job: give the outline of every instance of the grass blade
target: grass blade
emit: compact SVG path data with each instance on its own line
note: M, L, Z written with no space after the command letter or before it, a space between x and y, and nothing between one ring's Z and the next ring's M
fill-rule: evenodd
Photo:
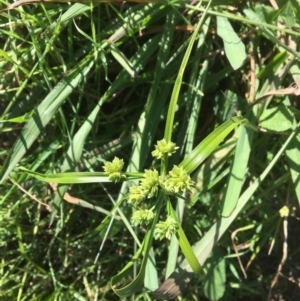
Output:
M292 132L270 163L264 171L240 197L238 201L237 205L232 213L229 217L221 217L210 229L200 241L193 246L193 249L199 261L203 265L211 252L214 246L242 210L266 177L275 165L284 152L288 147L290 143L296 136L299 130L299 124L297 129ZM185 259L180 265L180 270L173 273L160 287L155 293L155 295L163 299L174 298L178 295L181 294L185 286L184 284L190 280L193 275L187 260Z
M2 183L13 169L19 162L39 135L68 96L80 82L93 66L94 62L92 57L88 56L67 76L55 87L35 110L33 115L25 125L10 154L6 160L0 174L0 183Z
M244 118L238 117L232 117L216 129L203 140L180 164L188 173L192 173L215 149L224 139L228 134L240 124L246 121Z

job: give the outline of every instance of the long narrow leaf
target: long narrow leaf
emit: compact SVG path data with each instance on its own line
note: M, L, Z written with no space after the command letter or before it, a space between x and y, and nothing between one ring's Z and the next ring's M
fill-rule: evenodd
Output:
M31 117L24 127L13 148L9 156L6 160L0 174L0 182L1 184L29 149L39 135L44 129L63 102L90 70L94 63L93 57L88 56L77 66L75 70L63 79L48 95L37 108L34 112L33 116Z
M176 106L178 101L179 93L181 88L183 77L184 72L188 62L188 60L191 54L192 49L199 31L205 20L207 12L213 0L209 0L209 3L208 3L204 12L199 21L191 38L187 49L181 64L174 86L171 97L170 105L169 105L166 124L165 130L164 137L166 141L171 141L172 131L173 133L173 128L175 113Z
M289 144L296 136L299 130L299 123L296 130L292 132L265 170L240 197L234 210L229 217L221 217L210 229L200 241L193 246L193 249L197 257L201 264L205 262L212 250L214 246L242 210L253 195L280 158L285 150L288 148ZM187 283L193 276L188 262L185 258L180 265L180 269L172 274L156 291L154 295L164 300L174 298L180 294L181 294Z
M210 134L193 150L191 154L184 159L180 164L185 170L189 173L193 172L215 149L225 138L227 135L239 125L244 122L246 122L246 119L239 117L232 117L216 129Z
M159 196L157 213L154 218L150 228L147 232L144 239L142 245L129 263L116 275L111 279L111 284L115 293L121 297L125 297L133 295L134 293L142 288L142 284L144 280L145 275L146 267L148 260L149 253L152 246L153 235L154 231L159 215L160 208L161 208L164 195L162 192ZM140 269L137 276L133 281L121 288L115 288L115 285L121 281L130 271L130 269L142 253L143 251L143 257Z
M235 152L234 160L229 173L228 182L222 206L222 216L229 216L235 207L239 197L247 170L247 167L250 154L253 134L253 130L248 128L243 124L239 129L239 136Z
M205 273L194 252L182 228L177 217L176 213L173 208L169 200L168 199L167 205L168 211L171 216L176 220L177 220L179 228L178 231L177 235L179 244L182 251L185 257L191 268L197 277L200 279L205 276Z

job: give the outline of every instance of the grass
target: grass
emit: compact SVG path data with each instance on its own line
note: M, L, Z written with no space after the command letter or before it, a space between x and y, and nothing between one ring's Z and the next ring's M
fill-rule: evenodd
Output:
M277 1L278 8L268 2L200 1L194 3L176 0L154 3L96 3L44 3L25 5L1 13L0 85L1 89L0 158L0 211L0 292L1 300L152 300L175 297L180 300L298 300L299 252L298 235L300 190L299 181L298 89L299 83L298 50L300 10L298 1ZM126 202L130 183L137 183L143 176L144 169L159 168L163 176L174 166L179 165L191 174L196 186L192 193L168 196L162 192L148 204L158 209L156 218L161 221L171 214L180 224L178 234L169 240L152 240L155 223L147 227L134 228L130 220L133 210ZM103 171L103 163L116 157L124 159L124 171L131 182L109 183ZM150 155L161 138L173 141L180 148L168 159L161 163ZM207 276L200 280L192 273L202 271L202 265ZM236 115L245 117L249 122L242 124ZM66 182L57 186L52 184L67 178ZM2 0L2 9L10 4ZM140 252L146 256L133 257Z

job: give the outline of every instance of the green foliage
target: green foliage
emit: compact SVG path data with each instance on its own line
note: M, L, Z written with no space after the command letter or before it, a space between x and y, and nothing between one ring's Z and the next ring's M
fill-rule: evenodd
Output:
M300 93L299 45L300 7L298 1L246 1L218 0L188 1L178 0L109 2L84 0L80 3L62 1L37 3L25 2L12 4L11 10L1 10L0 97L0 296L1 300L119 300L123 297L145 300L176 298L180 300L249 300L253 298L298 300L299 236L300 173L299 106L297 99ZM2 9L10 3L2 2Z
M213 252L211 257L208 262L208 266L209 266L207 274L203 282L203 287L205 296L210 300L218 300L222 298L225 292L226 288L226 267L225 260L222 253L216 247Z
M246 58L245 46L241 40L232 27L230 23L227 18L219 16L217 16L217 31L218 35L222 38L224 45L224 49L226 56L228 59L233 69L237 69L240 68Z
M278 105L277 107L264 110L261 115L261 127L269 131L282 132L290 130L296 126L296 125L294 121L293 115L287 107Z

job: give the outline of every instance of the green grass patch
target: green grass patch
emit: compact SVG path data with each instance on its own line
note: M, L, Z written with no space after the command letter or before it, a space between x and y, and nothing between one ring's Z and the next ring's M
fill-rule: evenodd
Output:
M79 3L63 1L21 1L13 3L1 2L0 23L0 206L0 300L155 300L176 298L180 300L251 300L255 298L294 300L300 299L298 284L300 251L298 242L300 192L299 179L299 105L297 101L300 85L299 48L300 7L298 1L277 1L277 8L268 1L190 1L176 0L138 1L83 1Z

